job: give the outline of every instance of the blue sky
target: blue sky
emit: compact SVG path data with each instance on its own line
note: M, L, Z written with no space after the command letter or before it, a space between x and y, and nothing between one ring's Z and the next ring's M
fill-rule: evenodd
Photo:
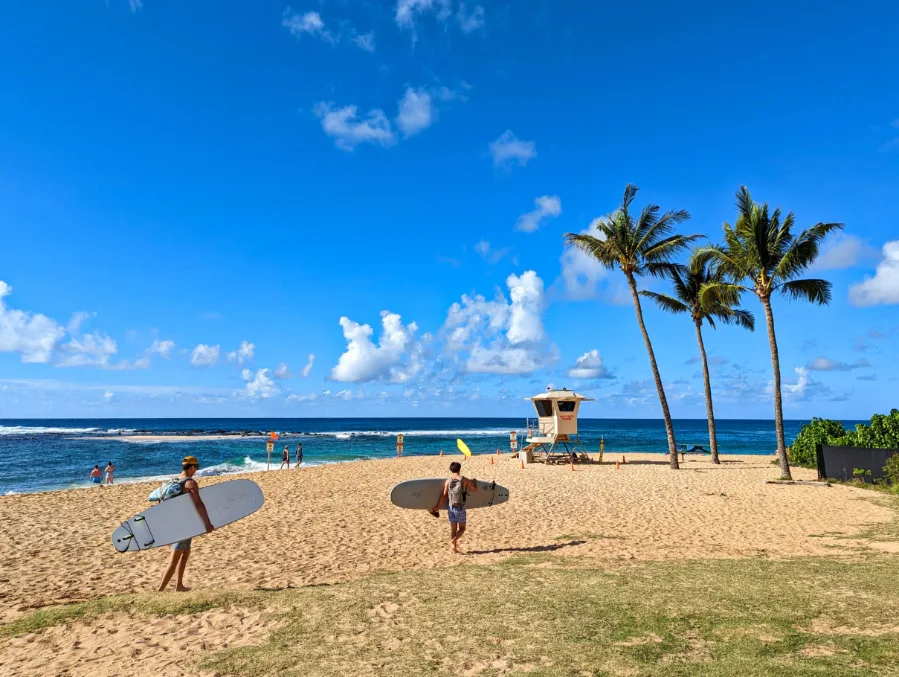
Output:
M614 210L628 181L641 187L637 200L692 212L684 231L718 239L722 222L734 220L734 192L745 183L755 198L795 210L799 224L844 221L847 229L825 248L817 273L834 282L833 303L827 309L775 299L787 417L864 418L894 406L899 368L899 90L898 6L882 1L823 8L819 4L756 2L750 12L696 2L572 3L435 0L270 2L139 0L30 1L0 5L0 229L0 417L530 415L525 398L554 383L596 396L585 416L658 417L659 407L629 296L619 272L604 272L563 248L562 233L587 229L593 219ZM754 334L730 327L706 332L719 417L769 418L771 365L762 325ZM646 305L645 316L675 417L705 416L693 326Z

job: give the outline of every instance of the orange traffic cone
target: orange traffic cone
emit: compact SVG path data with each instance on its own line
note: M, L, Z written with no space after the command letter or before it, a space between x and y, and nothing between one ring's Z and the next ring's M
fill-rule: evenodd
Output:
M572 459L571 464L571 470L574 471L575 469L574 464Z
M521 470L523 470L525 469L525 465L523 459L520 463Z
M620 462L616 461L615 466L616 464L616 470L620 469Z
M494 459L491 455L491 463L493 466L494 462Z

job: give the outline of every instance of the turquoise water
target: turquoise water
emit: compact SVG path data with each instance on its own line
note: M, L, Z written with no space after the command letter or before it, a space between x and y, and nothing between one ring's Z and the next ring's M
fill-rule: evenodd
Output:
M95 419L0 420L0 495L85 486L92 466L115 463L117 482L130 482L165 477L180 471L180 459L187 454L199 456L202 476L265 470L265 440L258 436L277 430L281 437L272 456L276 468L280 463L280 452L285 444L290 445L292 459L298 441L303 443L306 465L311 465L396 456L396 433L405 434L404 455L434 455L455 449L455 439L463 438L475 454L509 449L509 431L524 431L524 419L454 418L378 419ZM580 419L579 434L590 452L597 453L602 438L607 452L664 452L668 449L662 420ZM720 451L733 454L773 453L775 446L774 422L753 420L718 420L717 429ZM677 442L708 444L707 424L705 420L675 420ZM140 442L131 439L136 435L228 434L227 440ZM805 421L786 421L785 425L788 444Z

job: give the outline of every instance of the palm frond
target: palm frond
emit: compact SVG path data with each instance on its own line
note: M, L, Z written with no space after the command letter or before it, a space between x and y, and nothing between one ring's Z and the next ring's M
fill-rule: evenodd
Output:
M588 234L578 233L567 233L563 236L566 244L572 246L590 256L607 268L612 269L619 260L616 242L613 238L601 239Z
M819 223L801 232L792 242L789 248L785 251L774 272L774 276L781 281L787 281L794 278L811 265L818 256L820 244L829 233L844 227L843 223Z
M625 188L622 200L622 209L626 212L628 210L630 205L633 201L638 191L638 187L632 184L627 184Z
M663 310L676 314L690 312L689 306L670 296L642 289L639 293L643 296L651 299Z
M831 290L832 286L830 282L822 279L804 279L784 282L779 288L782 294L792 299L803 299L819 305L828 305L831 299Z
M749 311L739 308L726 308L722 307L717 309L712 315L720 320L724 323L730 325L736 325L754 332L755 324L755 319L753 314Z
M668 261L675 255L688 248L690 244L703 237L702 235L684 235L676 234L665 238L653 244L647 249L641 250L642 258L648 262L659 262Z
M733 307L739 304L742 293L747 290L744 286L731 282L710 282L703 285L700 291L700 301L705 308L721 305Z

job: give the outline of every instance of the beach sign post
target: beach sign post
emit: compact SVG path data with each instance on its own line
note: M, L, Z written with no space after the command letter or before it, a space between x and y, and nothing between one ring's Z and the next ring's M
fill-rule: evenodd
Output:
M516 452L517 448L517 431L510 431L510 446L513 456Z
M404 434L397 434L397 456L401 458L404 444Z
M271 454L274 448L274 441L278 439L278 435L274 431L270 431L269 439L266 444L267 458L267 470L270 470L270 460Z

